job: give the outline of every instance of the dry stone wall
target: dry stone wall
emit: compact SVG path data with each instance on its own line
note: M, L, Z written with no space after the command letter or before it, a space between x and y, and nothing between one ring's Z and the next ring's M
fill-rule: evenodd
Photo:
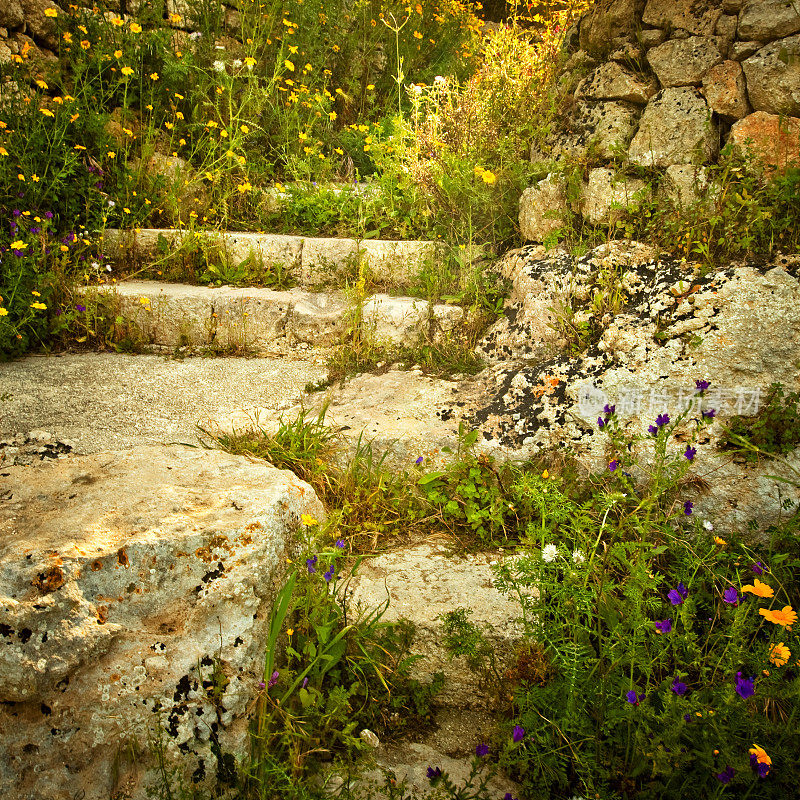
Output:
M534 146L531 156L534 161L586 160L603 173L590 174L581 199L572 204L571 211L581 212L590 222L613 221L631 198L641 197L641 187L617 175L626 166L657 168L660 176L670 172L670 180L664 182L664 196L683 206L705 179L703 166L715 162L726 143L757 158L770 170L782 170L800 162L800 3L792 0L599 0L568 38L569 57L560 80L570 110L544 144ZM520 223L524 239L542 242L559 227L570 205L567 196L549 179L526 191L521 202ZM612 180L606 172L613 159ZM607 188L598 195L600 184Z

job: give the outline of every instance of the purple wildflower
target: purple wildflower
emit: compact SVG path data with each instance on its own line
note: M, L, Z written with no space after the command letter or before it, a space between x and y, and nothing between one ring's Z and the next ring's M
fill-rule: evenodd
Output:
M638 694L633 690L631 690L626 693L625 697L627 702L633 705L638 706L641 700L645 698L645 693Z
M671 686L672 691L680 696L684 696L688 688L686 684L676 679L675 679Z
M688 591L681 581L676 588L669 591L667 596L672 605L676 606L682 604L688 595Z
M335 545L336 547L340 549L345 547L345 543L343 539L340 538L336 540Z
M76 307L75 305L76 310L82 313L86 311L86 307L80 304L76 304Z
M695 380L696 388L699 392L702 392L709 388L711 382L704 380Z
M523 727L519 725L515 725L512 734L512 739L514 743L518 743L523 739L525 735L525 731Z
M707 409L702 411L702 417L708 419L712 419L715 417L716 413L715 409Z
M617 468L619 465L619 461L615 459L610 462L608 466L609 471L613 473Z
M277 683L280 676L279 670L275 670L270 677L267 685L269 689L270 688L274 687Z
M316 572L316 566L318 558L316 555L306 560L307 565L309 574L312 574Z
M325 572L323 577L328 584L334 576L334 564L330 564L328 571Z
M747 679L742 677L742 673L737 671L736 684L736 693L740 695L744 700L754 695L755 692L754 687L754 678Z
M654 425L651 424L648 428L648 432L653 436L657 435L658 431L658 428Z
M655 626L656 630L660 633L670 633L672 630L672 621L670 617L662 621L656 621Z
M20 216L22 212L18 209L14 209L12 213L15 218Z
M688 516L692 514L693 507L693 503L694 502L686 500L684 504L684 514Z
M602 429L606 423L602 417L598 417L597 423L599 428Z
M264 681L260 681L258 684L258 686L261 690L262 689L266 688L266 685Z
M475 752L477 757L482 757L487 755L489 751L488 744L483 743L476 746Z
M304 688L307 686L308 682L308 677L305 677L303 680L301 689L302 688Z
M692 721L692 718L690 714L688 713L684 715L684 721L688 723Z
M53 212L49 211L45 211L44 215L48 220L53 219Z
M687 460L692 461L696 455L697 449L687 445L686 451L685 449L684 455Z
M37 226L32 226L34 227L31 227L29 232L32 234L38 234L41 230L41 228Z
M433 782L442 776L442 771L440 767L434 768L428 765L427 772L427 777L429 781Z
M734 606L738 605L739 597L738 591L732 586L726 589L723 593L723 601L727 604L734 605Z
M656 424L659 428L670 423L670 418L668 414L664 413L665 414L659 414L656 420Z
M419 466L420 465L423 463L424 459L422 456L420 456L416 459L415 464Z
M750 753L750 762L751 766L757 773L759 777L763 778L767 776L770 770L770 765L759 761L757 755Z
M507 792L504 797L503 800L517 800L513 796L511 792Z
M730 766L726 766L724 771L715 775L716 779L723 784L729 784L735 774L735 770Z
M759 561L751 565L751 569L753 573L760 576L764 574L763 563Z
M603 409L604 413L609 415L615 413L615 405L612 405L606 404Z

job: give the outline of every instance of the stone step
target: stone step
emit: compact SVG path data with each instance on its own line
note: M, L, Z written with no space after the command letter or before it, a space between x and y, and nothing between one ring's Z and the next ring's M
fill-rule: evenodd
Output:
M193 231L182 229L136 229L132 230L106 229L104 236L104 250L110 259L127 267L143 266L163 256L164 247L173 252L182 246L188 247L199 240L207 247L217 248L232 269L251 258L266 268L278 266L289 268L299 286L309 288L335 285L342 286L345 279L354 280L360 263L384 287L398 289L409 286L422 268L440 263L446 254L446 245L432 241L394 241L370 239L322 238L263 233L207 231Z
M379 342L411 345L421 340L430 341L445 336L463 323L465 311L459 307L442 304L431 305L424 300L378 294L368 297L361 306L361 315L342 292L312 292L299 288L281 291L262 288L210 287L152 281L125 281L82 289L83 295L110 298L114 315L135 329L134 337L144 344L168 347L217 348L257 354L289 351L299 346L332 346L358 317L364 334Z

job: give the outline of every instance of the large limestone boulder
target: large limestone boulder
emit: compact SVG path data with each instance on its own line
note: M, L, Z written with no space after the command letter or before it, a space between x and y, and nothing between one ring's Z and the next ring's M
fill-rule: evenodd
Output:
M731 129L729 141L739 151L753 155L768 168L784 172L788 167L800 164L800 120L793 118L786 118L759 111L745 117L734 124Z
M6 28L16 28L22 25L24 21L24 12L21 3L17 0L6 0L0 6L0 26Z
M58 50L58 37L54 18L47 16L45 12L50 10L61 16L66 13L50 0L20 0L24 16L25 23L28 34L45 45L52 50Z
M739 14L738 31L739 38L766 41L791 35L800 31L800 10L792 0L746 0Z
M543 254L539 248L526 247L512 256L522 301L507 312L517 327L532 320L527 340L523 330L516 330L516 341L523 345L516 363L509 357L475 378L486 390L481 397L476 385L459 410L471 426L482 430L486 447L504 449L523 455L550 449L571 451L586 468L601 469L615 456L596 421L605 403L615 404L623 426L629 433L644 433L658 414L668 412L674 419L694 394L697 378L712 381L705 405L717 411L715 422L697 445L698 455L693 467L706 491L686 495L702 511L711 515L726 528L744 531L752 518L763 528L780 517L782 496L800 500L800 491L770 479L772 475L792 479L791 469L776 461L746 466L716 448L724 427L735 414L755 414L771 382L781 382L790 392L800 389L797 365L800 351L800 256L787 257L766 265L734 264L706 275L689 263L660 259L644 245L610 244L577 259L563 253ZM560 303L574 314L589 312L585 319L592 327L577 358L572 347L553 352L559 342L551 335L549 351L534 346L547 333L537 326L536 309L549 306L557 311ZM591 310L599 292L608 292L609 272L616 275L613 286L624 289L625 301L617 313L598 314ZM568 337L567 315L562 312L555 322ZM788 458L795 468L800 467L800 447ZM646 445L637 445L646 463L649 455ZM692 426L689 422L679 434L686 437ZM541 284L537 292L527 292L525 287Z
M179 767L187 784L200 787L217 777L218 758L242 758L248 750L248 716L263 673L268 617L303 512L319 517L323 509L312 488L289 473L240 457L182 446L152 446L57 460L43 465L11 467L6 472L0 511L0 701L0 723L4 729L3 757L0 761L0 795L18 800L104 800L118 792L133 800L143 799L156 780L155 763L147 749L148 741L160 740L168 768Z
M759 50L743 62L750 102L755 110L775 114L800 116L800 34L772 42Z
M692 36L685 39L672 39L648 51L647 59L663 87L699 85L709 69L722 61L722 55L714 42L704 37Z
M718 132L707 103L694 89L687 87L665 88L649 102L645 110L637 133L631 143L628 153L631 162L638 165L664 167L674 164L704 163L711 160L718 150Z
M612 224L625 217L630 207L634 206L646 196L647 188L643 180L617 175L613 169L597 168L590 171L588 182L583 189L581 200L581 214L592 224Z

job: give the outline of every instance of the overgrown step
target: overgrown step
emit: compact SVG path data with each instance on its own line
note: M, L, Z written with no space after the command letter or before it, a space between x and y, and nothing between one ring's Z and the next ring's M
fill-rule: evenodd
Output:
M152 281L124 281L83 289L84 296L109 304L108 314L127 330L127 335L144 345L199 348L210 347L236 352L273 353L304 345L327 346L336 343L351 325L360 324L364 334L377 341L412 344L421 339L431 340L448 333L461 323L465 313L461 308L443 304L431 305L420 299L379 294L366 298L359 311L341 292L312 292L299 288L281 291L263 288L210 287Z
M440 263L447 251L443 243L431 241L394 241L370 239L359 240L347 238L321 238L263 233L204 231L191 231L183 229L141 229L129 230L107 229L104 236L104 249L109 258L128 267L146 265L186 247L187 255L193 248L219 257L227 269L234 269L245 262L275 269L288 270L298 285L309 288L341 284L343 278L356 276L360 264L384 286L399 289L408 286L422 268Z

